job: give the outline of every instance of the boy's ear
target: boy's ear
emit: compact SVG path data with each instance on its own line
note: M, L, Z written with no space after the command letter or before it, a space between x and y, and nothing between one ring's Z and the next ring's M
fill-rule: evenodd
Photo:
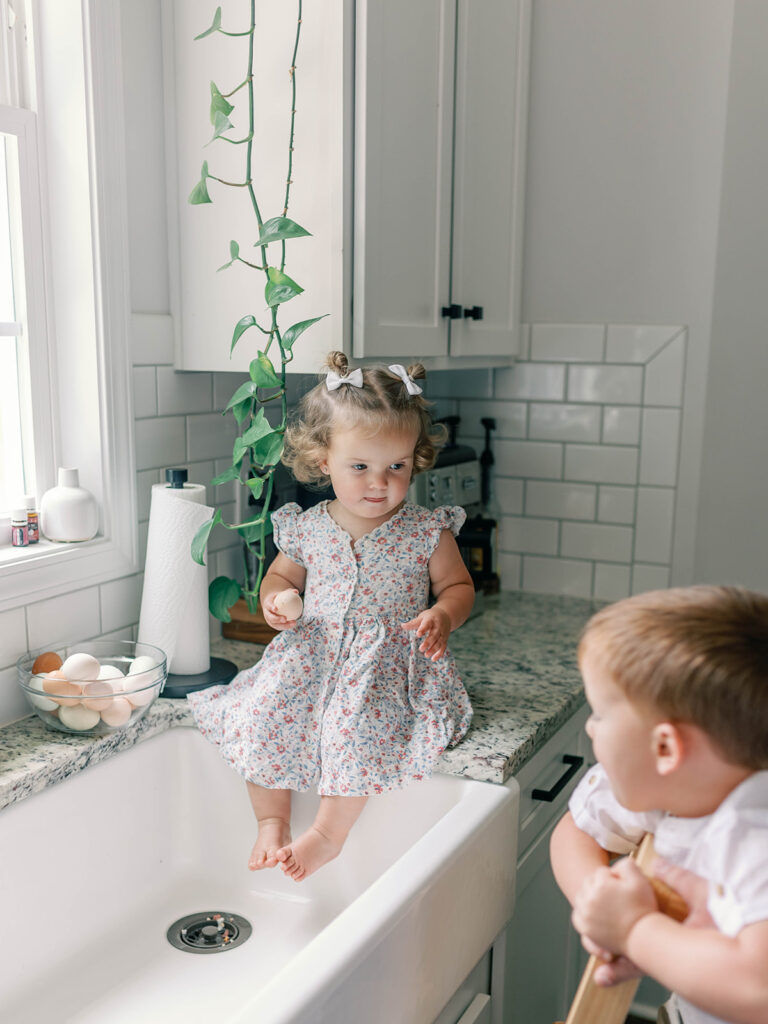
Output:
M685 745L681 732L675 724L668 722L661 722L656 725L652 732L652 746L657 770L660 775L667 775L678 769L685 755Z

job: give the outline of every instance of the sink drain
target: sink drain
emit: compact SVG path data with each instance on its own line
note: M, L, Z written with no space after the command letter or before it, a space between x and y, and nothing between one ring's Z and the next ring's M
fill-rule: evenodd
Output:
M241 945L250 937L252 929L250 923L239 915L221 912L200 912L180 918L168 928L166 935L171 945L185 952L200 953L213 953L225 951Z

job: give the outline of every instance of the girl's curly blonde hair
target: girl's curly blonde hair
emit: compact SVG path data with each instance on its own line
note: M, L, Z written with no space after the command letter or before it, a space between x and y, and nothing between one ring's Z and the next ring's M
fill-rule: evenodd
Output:
M420 395L410 396L403 380L384 366L362 367L363 387L343 385L332 391L327 390L325 373L320 382L300 400L298 415L286 428L284 450L282 460L299 482L324 487L331 483L321 469L334 429L362 428L370 430L372 435L383 429L417 432L417 439L414 451L414 475L434 466L438 448L445 442L446 428L432 422L427 401ZM349 369L347 356L334 350L327 356L326 367L344 377ZM407 372L412 379L424 379L427 374L422 364L409 365Z

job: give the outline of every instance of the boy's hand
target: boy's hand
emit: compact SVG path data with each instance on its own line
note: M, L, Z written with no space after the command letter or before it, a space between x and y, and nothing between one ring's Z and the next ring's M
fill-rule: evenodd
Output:
M433 661L438 660L445 652L449 635L451 631L451 626L448 614L436 606L427 609L411 620L402 624L404 630L416 630L416 637L425 637L418 649L426 657Z
M601 987L610 987L632 978L644 977L644 972L625 956L616 956L596 944L586 936L582 936L582 946L590 955L594 955L605 961L596 968L593 975L594 982Z
M658 909L655 895L650 884L638 866L627 857L608 867L600 868L586 878L574 901L572 921L576 929L604 951L615 954L624 953L629 933L640 918Z

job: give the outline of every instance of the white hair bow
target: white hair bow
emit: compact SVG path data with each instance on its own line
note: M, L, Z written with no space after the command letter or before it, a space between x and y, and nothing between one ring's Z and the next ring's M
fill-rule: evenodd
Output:
M413 396L421 394L423 389L415 383L413 379L401 364L394 364L387 367L391 372L401 378L409 395Z
M329 371L326 377L326 386L329 391L337 390L343 384L350 385L359 388L363 388L363 376L361 368L356 368L341 376L334 371Z

